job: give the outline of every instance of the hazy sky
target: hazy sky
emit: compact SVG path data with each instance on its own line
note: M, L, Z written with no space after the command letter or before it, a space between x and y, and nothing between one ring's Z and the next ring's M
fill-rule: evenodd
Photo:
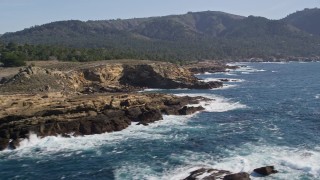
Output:
M273 19L280 19L293 12L307 8L320 7L320 0L0 0L0 34L7 32L12 32L24 29L34 25L39 25L55 21L72 19L77 20L94 20L113 19L122 18L120 19L139 17L160 16L172 14L183 14L189 11L204 11L208 10L215 11L221 11L246 16L251 15L267 17Z

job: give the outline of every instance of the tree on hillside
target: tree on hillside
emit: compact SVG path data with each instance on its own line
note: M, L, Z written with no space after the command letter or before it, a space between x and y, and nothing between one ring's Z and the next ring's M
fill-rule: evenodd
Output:
M2 53L0 57L0 61L2 62L4 67L17 67L26 65L25 60L26 59L25 57L22 53L16 52L5 52L3 53Z

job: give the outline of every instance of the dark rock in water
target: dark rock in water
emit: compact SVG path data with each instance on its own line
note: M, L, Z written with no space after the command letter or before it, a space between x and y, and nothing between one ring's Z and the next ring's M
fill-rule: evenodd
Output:
M231 80L227 79L219 79L220 81L225 82L229 82Z
M223 180L250 180L250 176L249 174L245 172L240 172L242 173L231 174L224 176Z
M219 81L214 81L210 82L197 82L193 84L190 88L195 89L209 89L218 88L223 86L223 83Z
M201 180L212 180L221 179L226 175L231 174L231 172L223 170L220 170L208 168L201 168L194 171L190 172L190 175L183 180L195 180L200 179L200 175L201 176ZM206 177L203 177L204 176Z
M191 172L189 176L183 180L194 180L199 176L207 172L207 169L203 168L196 170Z
M264 176L267 176L271 174L278 173L278 171L274 169L274 166L265 166L267 167L262 167L255 169L254 168L254 172Z
M189 115L199 111L201 111L205 109L201 106L197 107L192 107L184 106L183 108L178 111L180 115Z
M144 122L140 122L136 125L140 125L147 126L150 124Z

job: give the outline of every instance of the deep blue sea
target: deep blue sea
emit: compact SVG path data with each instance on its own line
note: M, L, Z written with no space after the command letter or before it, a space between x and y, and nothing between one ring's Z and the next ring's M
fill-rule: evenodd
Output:
M183 95L197 96L201 95L215 99L209 102L202 102L201 105L205 107L206 111L190 116L165 116L163 120L147 126L133 125L127 129L120 132L71 138L51 137L40 139L33 135L22 143L21 147L17 150L0 152L0 179L115 179L119 180L132 179L141 180L146 179L157 180L180 179L186 177L189 172L200 167L209 167L237 172L244 171L249 173L255 168L273 164L279 173L263 179L320 179L320 63L315 62L305 63L289 62L291 63L239 63L246 66L234 71L223 73L198 75L198 77L208 81L218 78L228 78L233 80L224 88L212 90L148 90Z

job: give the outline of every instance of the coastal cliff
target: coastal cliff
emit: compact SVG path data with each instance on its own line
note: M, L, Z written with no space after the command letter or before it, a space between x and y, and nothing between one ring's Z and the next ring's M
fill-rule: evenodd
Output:
M186 68L169 63L155 62L150 62L131 63L108 63L90 64L86 67L73 67L67 70L54 69L30 66L20 70L20 72L13 76L8 78L3 78L0 82L0 92L6 92L27 93L31 92L35 93L44 91L57 92L65 91L66 92L80 92L84 93L103 92L129 92L146 88L152 88L173 89L178 88L201 89L207 89L221 87L224 85L220 82L201 82Z
M172 115L188 115L205 109L200 106L187 106L208 100L202 97L180 97L172 95L149 93L141 93L137 91L146 88L160 88L164 89L181 88L207 89L221 87L222 82L201 82L186 68L168 63L152 62L115 63L101 62L103 63L74 65L70 68L27 67L19 70L18 74L2 78L0 86L0 137L0 150L8 148L14 149L19 146L19 142L33 133L41 137L60 135L67 137L72 135L76 136L81 135L99 134L107 132L119 131L128 127L133 122L143 125L161 120L163 114Z

